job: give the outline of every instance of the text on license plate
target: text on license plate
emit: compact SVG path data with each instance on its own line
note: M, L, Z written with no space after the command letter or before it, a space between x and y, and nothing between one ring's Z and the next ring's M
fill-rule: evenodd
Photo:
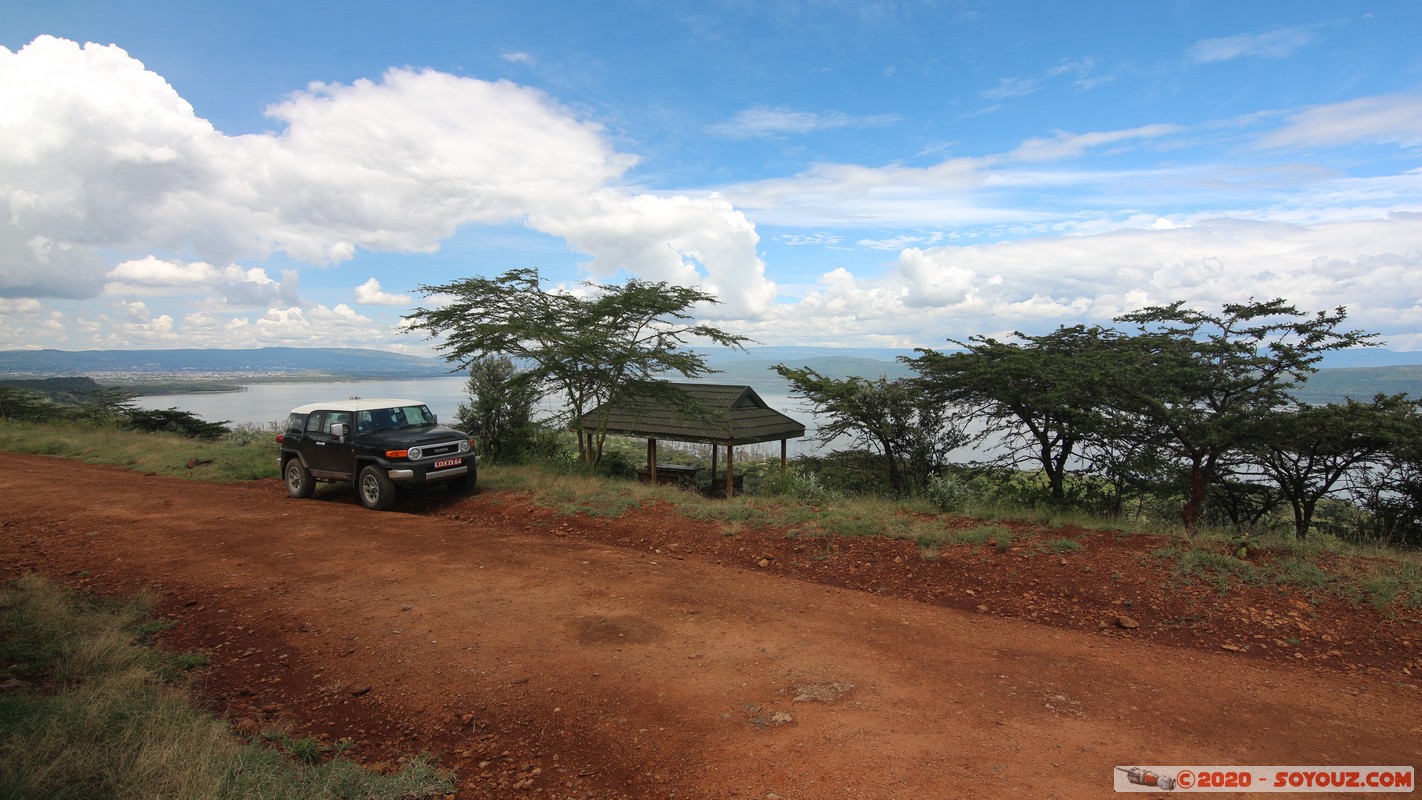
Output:
M452 467L457 467L462 465L462 459L458 458L454 458L452 459L445 459L437 461L433 464L434 469L440 469Z

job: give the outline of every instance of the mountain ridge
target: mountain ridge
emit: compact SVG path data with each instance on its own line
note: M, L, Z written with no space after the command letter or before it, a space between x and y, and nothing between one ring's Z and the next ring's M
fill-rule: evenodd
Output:
M463 374L441 358L417 356L363 348L268 347L244 349L198 348L64 351L52 349L0 351L0 376L38 378L90 375L120 384L161 379L256 381L298 378L310 380L435 378ZM719 371L704 377L711 382L763 384L775 364L811 368L828 377L901 378L912 373L896 356L914 354L910 350L878 348L784 347L749 347L746 352L719 351L708 356L707 365ZM1396 352L1373 347L1327 354L1319 371L1295 395L1308 402L1336 402L1348 397L1365 401L1378 393L1403 393L1422 398L1422 353Z

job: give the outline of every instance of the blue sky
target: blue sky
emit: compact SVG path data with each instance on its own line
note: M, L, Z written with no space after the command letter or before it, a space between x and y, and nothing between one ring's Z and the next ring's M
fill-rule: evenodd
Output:
M637 277L703 287L723 300L698 315L767 344L872 347L944 346L946 339L1102 321L1143 306L1182 300L1199 308L1282 295L1308 311L1347 305L1353 325L1380 333L1394 350L1422 350L1422 3L1409 2L986 2L310 3L50 2L0 6L0 349L360 345L422 354L429 344L399 331L399 318L422 300L415 287L536 266L554 286Z

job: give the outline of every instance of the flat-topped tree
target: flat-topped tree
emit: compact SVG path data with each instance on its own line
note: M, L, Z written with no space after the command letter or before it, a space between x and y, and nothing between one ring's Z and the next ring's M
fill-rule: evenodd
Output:
M1136 326L1139 334L1122 339L1115 350L1122 362L1109 373L1112 384L1102 399L1139 418L1155 442L1178 458L1189 472L1189 496L1181 511L1187 532L1198 530L1208 485L1221 476L1231 460L1251 448L1264 433L1263 419L1291 402L1290 393L1317 369L1317 364L1327 351L1374 344L1375 333L1338 330L1346 318L1346 308L1307 314L1282 299L1224 305L1218 316L1186 308L1183 302L1144 308L1116 319Z
M929 349L919 349L917 358L901 358L919 374L916 383L928 397L981 424L974 441L998 440L996 462L1013 466L1032 461L1044 471L1054 503L1065 504L1068 467L1092 437L1100 435L1106 422L1099 401L1107 372L1116 366L1110 350L1118 334L1098 327L1077 325L1039 336L1016 332L1012 342L976 335L965 342L950 340L964 349L960 352L942 353Z
M447 360L463 369L485 354L504 355L528 366L527 378L544 392L560 393L579 435L580 456L587 463L598 462L606 434L605 420L594 420L594 429L583 428L586 412L635 390L641 396L677 392L658 377L674 373L690 380L716 371L706 365L706 357L688 346L693 341L741 349L748 339L693 320L690 311L694 305L719 303L715 296L694 288L631 278L620 286L585 282L583 293L545 290L537 269L516 269L493 278L474 277L440 285L418 287L423 296L441 298L438 308L419 308L404 317L409 330L419 330L440 341L437 348Z

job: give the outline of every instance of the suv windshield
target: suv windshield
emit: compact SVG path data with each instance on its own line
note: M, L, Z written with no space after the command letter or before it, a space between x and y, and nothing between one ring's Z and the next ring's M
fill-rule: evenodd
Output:
M389 408L364 410L356 413L357 432L368 432L409 427L419 427L435 424L434 416L425 405L415 405Z

